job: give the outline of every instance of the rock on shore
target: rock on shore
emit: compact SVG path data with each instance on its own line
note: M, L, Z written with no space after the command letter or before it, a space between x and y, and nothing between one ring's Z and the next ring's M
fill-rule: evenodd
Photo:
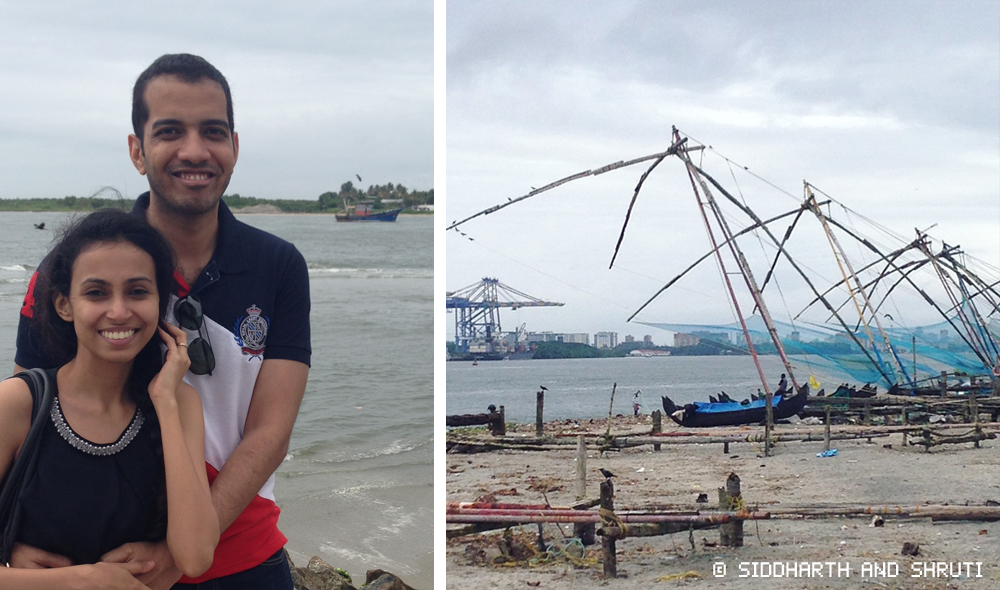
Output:
M357 590L350 576L346 571L335 568L317 556L313 556L309 561L306 567L296 567L286 551L295 590ZM367 571L364 587L368 590L415 590L393 574L377 569Z

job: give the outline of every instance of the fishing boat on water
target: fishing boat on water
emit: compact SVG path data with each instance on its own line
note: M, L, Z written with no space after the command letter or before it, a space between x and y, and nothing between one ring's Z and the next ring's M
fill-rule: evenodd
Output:
M402 208L378 212L372 212L373 203L369 201L357 203L352 213L345 205L345 212L335 214L335 218L337 222L359 221L382 221L391 222L395 221Z

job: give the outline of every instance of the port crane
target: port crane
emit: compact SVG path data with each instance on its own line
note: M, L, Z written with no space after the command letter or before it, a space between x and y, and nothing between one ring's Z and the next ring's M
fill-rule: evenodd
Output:
M459 351L487 356L497 354L496 345L501 332L499 308L509 308L515 310L524 307L564 306L564 303L547 301L527 294L502 283L496 278L485 277L481 281L457 290L446 293L446 309L455 310L455 343Z

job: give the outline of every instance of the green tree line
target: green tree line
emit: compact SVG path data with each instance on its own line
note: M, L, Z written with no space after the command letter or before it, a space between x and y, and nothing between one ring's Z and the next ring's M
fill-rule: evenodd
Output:
M342 184L338 192L325 192L313 200L267 199L237 194L224 195L223 199L229 207L236 211L243 208L258 205L272 205L287 213L334 213L343 210L345 205L352 207L360 201L372 201L374 211L399 208L413 212L421 205L433 205L434 190L422 191L412 191L400 184L371 185L362 191L349 181ZM57 198L0 199L0 211L84 211L110 207L131 209L135 200L121 197L111 198L106 196L116 191L103 190L96 195L81 197L73 195Z

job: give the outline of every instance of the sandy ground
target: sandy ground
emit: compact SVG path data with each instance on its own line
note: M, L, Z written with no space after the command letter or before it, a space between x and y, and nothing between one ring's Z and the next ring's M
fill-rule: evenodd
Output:
M869 518L776 519L745 522L745 544L741 549L710 546L719 540L718 528L617 541L618 578L603 580L599 539L582 560L493 564L503 534L499 531L467 536L447 541L447 588L546 588L558 590L600 586L610 588L961 588L1000 588L1000 525L994 522L940 522L886 516L884 527L871 527ZM760 448L750 443L731 444L728 456L720 444L663 445L660 453L647 446L602 455L591 449L587 459L587 498L599 495L600 467L615 473L615 507L619 509L668 504L694 509L708 506L694 501L703 492L717 504L717 491L732 471L741 478L743 496L749 506L763 509L814 504L914 505L926 504L977 505L1000 500L1000 441L985 440L977 450L971 443L935 447L929 454L922 447L902 446L902 434L881 438L833 441L837 457L819 458L823 442L781 442L767 459ZM575 447L561 451L500 451L447 455L447 501L468 502L492 495L497 502L538 503L565 506L575 502ZM649 417L614 420L612 433L650 432ZM572 525L544 524L543 534L547 544L572 536ZM537 525L515 527L515 537L530 546L537 542ZM809 576L775 577L792 563L809 562ZM575 425L564 422L546 425L546 433L573 431ZM580 427L604 434L606 422L593 420ZM920 545L917 557L901 555L906 541ZM533 433L533 425L508 434L508 439ZM779 433L795 432L803 426L778 425Z

